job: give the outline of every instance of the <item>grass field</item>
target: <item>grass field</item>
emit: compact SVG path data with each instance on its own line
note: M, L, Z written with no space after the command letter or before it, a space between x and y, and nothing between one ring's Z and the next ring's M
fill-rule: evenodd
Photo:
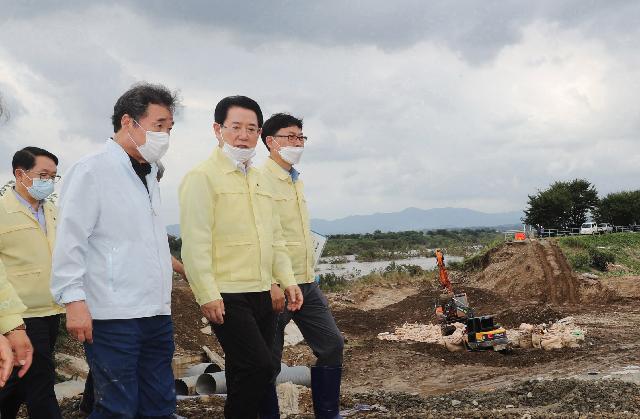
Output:
M640 233L615 233L614 234L565 237L557 239L559 244L570 263L575 270L583 272L593 269L603 270L603 262L615 263L617 265L622 265L624 269L609 270L606 275L617 275L640 274Z
M498 238L502 237L502 233L490 228L480 228L478 229L466 229L448 230L444 229L425 231L383 232L378 231L367 234L338 234L329 236L327 243L322 256L327 257L350 255L356 255L356 260L365 261L399 259L417 256L433 257L435 248L446 249L445 253L449 255L462 256L467 256L473 253L476 248L485 246Z

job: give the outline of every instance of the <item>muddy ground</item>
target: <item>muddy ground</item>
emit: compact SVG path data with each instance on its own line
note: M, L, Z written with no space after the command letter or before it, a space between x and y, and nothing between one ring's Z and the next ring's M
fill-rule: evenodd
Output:
M338 295L330 297L336 301L334 313L341 329L348 338L345 367L345 387L369 404L378 403L390 410L386 415L423 416L430 411L447 412L455 417L498 417L499 410L508 417L568 415L589 412L617 417L640 414L640 390L637 384L597 380L585 382L582 377L603 377L609 372L640 365L640 338L635 331L640 322L640 282L637 277L619 278L611 288L608 283L585 283L571 271L559 248L552 242L532 243L504 246L489 254L480 273L453 275L456 291L465 291L477 314L494 314L498 322L507 327L517 327L522 323L549 323L567 316L573 316L578 326L587 331L587 339L581 348L546 351L538 349L516 349L507 355L493 352L450 352L436 344L383 341L376 339L375 333L389 331L405 322L434 323L433 306L439 294L435 278L424 278L417 291L403 300L375 310L366 310L371 289L350 295L347 303ZM388 287L407 289L417 284L386 284L381 292L388 293ZM398 392L412 400L406 404L393 402ZM470 406L461 399L476 400L479 404ZM365 396L372 392L381 391L383 396ZM623 293L617 293L620 283L624 283ZM359 301L359 294L367 296ZM524 391L533 387L537 391Z
M418 278L394 278L351 287L345 291L328 295L335 318L346 339L344 367L342 409L360 409L349 417L519 418L558 417L640 417L640 376L626 381L608 378L613 372L640 365L640 337L636 331L640 321L640 278L634 277L587 283L571 272L560 250L551 242L533 242L524 244L503 246L487 255L482 272L470 274L451 273L456 291L465 291L477 314L495 314L497 322L508 327L517 327L522 323L548 323L570 315L586 333L586 342L580 348L545 351L538 349L516 349L506 355L494 352L448 352L444 347L432 344L377 340L377 333L390 331L406 322L434 323L433 306L440 293L434 272ZM186 283L176 283L174 291L174 317L178 350L182 354L198 353L203 344L219 351L215 337L201 334L201 315ZM180 401L177 413L190 418L213 418L222 416L223 399ZM303 344L285 348L284 362L297 365L314 365L313 353ZM311 403L307 393L301 402L302 412L296 417L311 417ZM75 417L74 411L77 399L64 402L65 417Z

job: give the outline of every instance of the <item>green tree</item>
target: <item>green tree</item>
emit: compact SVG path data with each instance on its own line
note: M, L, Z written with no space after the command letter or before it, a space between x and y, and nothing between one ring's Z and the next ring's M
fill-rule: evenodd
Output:
M634 191L627 191L612 193L601 199L595 213L599 222L607 222L616 225L631 225L640 222L640 190Z
M597 190L591 183L583 179L576 179L570 182L555 182L549 188L534 195L529 195L528 207L525 211L524 222L531 225L541 225L547 228L553 228L566 229L580 225L586 221L588 214L593 214L598 202Z
M587 214L595 215L594 213L599 203L598 192L592 184L586 180L582 179L575 179L567 185L568 190L572 204L569 211L568 227L575 226L579 226L587 220Z

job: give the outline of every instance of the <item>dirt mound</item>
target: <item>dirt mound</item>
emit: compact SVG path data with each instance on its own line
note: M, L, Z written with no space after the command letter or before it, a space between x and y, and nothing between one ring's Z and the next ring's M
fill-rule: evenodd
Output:
M528 305L521 305L516 308L510 307L495 313L497 322L504 326L512 328L517 328L520 324L525 323L533 324L535 325L544 323L549 324L567 316L568 315L549 305L530 304Z
M605 287L611 290L615 290L615 293L618 300L631 300L640 298L640 276L634 275L626 275L624 276L604 278L598 281Z
M476 285L493 291L510 299L532 300L537 302L558 304L567 303L578 303L580 282L571 269L560 249L554 242L546 240L522 243L505 244L486 255L488 260L482 264L486 267L474 277Z
M174 336L176 347L176 353L187 352L202 352L202 346L206 345L210 348L220 352L220 348L216 338L210 335L205 335L200 330L206 325L201 322L203 315L188 284L181 281L174 281L172 293L172 316L174 327Z

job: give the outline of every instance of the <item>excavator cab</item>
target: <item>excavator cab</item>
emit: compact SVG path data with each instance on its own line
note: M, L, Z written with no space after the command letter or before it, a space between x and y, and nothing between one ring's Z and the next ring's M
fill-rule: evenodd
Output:
M455 331L454 323L461 323L465 324L470 317L474 317L473 309L469 307L466 293L452 294L441 294L439 300L436 304L436 316L441 326L443 336L447 336L451 334Z

